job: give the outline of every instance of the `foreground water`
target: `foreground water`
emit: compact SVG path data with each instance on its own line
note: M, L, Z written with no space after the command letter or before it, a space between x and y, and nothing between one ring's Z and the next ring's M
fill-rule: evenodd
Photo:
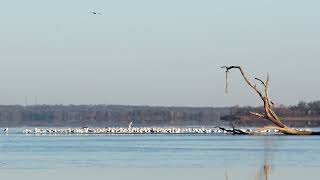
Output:
M150 179L150 175L154 179L167 177L171 179L193 179L198 177L204 179L225 179L226 173L230 179L243 179L254 178L265 164L271 165L272 169L271 174L274 179L286 177L293 179L298 178L299 174L308 172L308 176L317 178L320 167L320 136L242 136L220 135L28 135L17 133L0 134L0 174L11 179L23 177L32 179L39 178L55 179L57 176L84 178L89 175L99 177L107 176L116 179L128 178L133 179Z

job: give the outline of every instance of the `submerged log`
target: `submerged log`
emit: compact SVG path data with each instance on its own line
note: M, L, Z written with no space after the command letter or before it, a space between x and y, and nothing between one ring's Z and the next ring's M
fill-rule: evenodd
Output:
M250 133L241 130L239 129L235 129L234 126L232 130L221 127L219 127L217 128L226 132L231 133L234 135L247 135Z

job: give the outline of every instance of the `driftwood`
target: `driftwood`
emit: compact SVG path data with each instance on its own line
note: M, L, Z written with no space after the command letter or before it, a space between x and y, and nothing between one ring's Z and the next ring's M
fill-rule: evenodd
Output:
M259 129L253 132L243 132L247 134L251 134L260 133L268 129L275 129L284 134L293 135L320 135L320 132L316 132L304 130L299 130L291 128L285 125L273 110L273 105L274 103L270 100L269 93L269 73L267 76L266 80L264 81L258 78L254 78L256 80L262 84L264 90L262 91L258 89L257 85L252 83L252 81L248 78L243 70L240 66L222 66L224 67L220 67L225 69L226 77L226 94L228 91L228 75L231 69L238 69L246 83L258 94L260 98L263 102L264 109L264 113L263 114L255 112L248 112L251 114L259 118L267 119L268 120L272 122L275 126L267 126Z
M231 133L234 135L247 135L248 133L244 131L239 129L235 129L234 126L232 130L231 129L227 129L223 127L217 127L217 128L226 132Z

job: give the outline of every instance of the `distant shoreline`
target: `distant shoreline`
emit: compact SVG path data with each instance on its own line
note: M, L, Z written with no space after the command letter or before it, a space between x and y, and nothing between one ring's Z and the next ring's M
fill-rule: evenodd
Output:
M231 126L232 124L238 127L260 127L270 122L255 118L247 114L250 111L260 112L261 107L241 107L237 106L229 107L175 107L153 106L140 106L118 105L35 105L31 106L11 105L0 105L0 127L81 127L85 126L92 127L127 127L132 122L134 127L188 127L217 126ZM308 104L292 106L288 107L280 106L275 109L277 113L289 127L320 127L320 110L313 104L319 102L313 102Z

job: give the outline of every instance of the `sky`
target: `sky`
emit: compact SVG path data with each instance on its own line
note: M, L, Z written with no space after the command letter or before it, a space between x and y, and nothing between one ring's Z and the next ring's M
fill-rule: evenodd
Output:
M225 65L241 65L250 76L264 78L270 73L270 93L273 100L279 104L291 105L303 100L307 101L320 100L319 68L320 64L320 20L319 1L271 0L258 1L254 0L233 1L201 0L163 0L159 1L141 0L27 0L11 0L0 3L0 104L25 104L25 97L28 96L28 104L36 103L35 96L38 104L110 104L168 106L220 106L243 105L262 105L255 93L245 84L238 71L231 71L229 95L224 93L224 71L219 67ZM103 15L92 15L90 11L99 12Z

